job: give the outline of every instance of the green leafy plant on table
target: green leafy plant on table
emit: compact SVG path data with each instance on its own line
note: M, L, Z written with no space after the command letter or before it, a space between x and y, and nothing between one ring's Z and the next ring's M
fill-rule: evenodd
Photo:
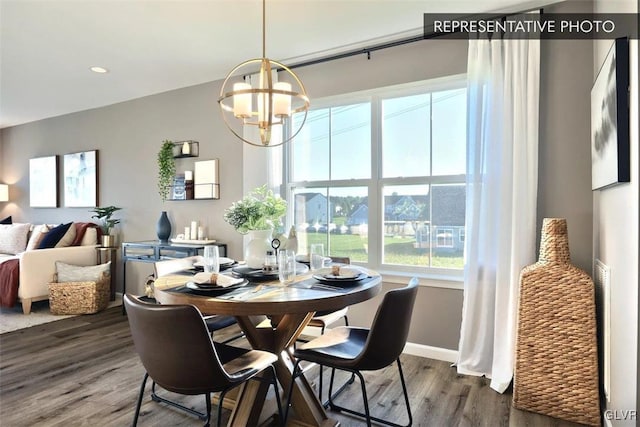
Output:
M280 225L281 218L285 215L287 207L287 202L283 199L273 193L265 184L255 189L248 195L242 199L232 204L224 213L224 220L231 225L239 232L243 234L253 230L273 230L276 226Z
M103 207L96 207L89 211L96 213L91 217L100 220L101 224L101 228L103 235L110 235L112 228L116 225L120 223L121 219L112 218L113 214L117 211L121 210L123 208L112 206L107 206Z
M176 170L174 155L174 143L169 140L164 140L157 157L158 169L158 187L159 193L163 202L168 200Z

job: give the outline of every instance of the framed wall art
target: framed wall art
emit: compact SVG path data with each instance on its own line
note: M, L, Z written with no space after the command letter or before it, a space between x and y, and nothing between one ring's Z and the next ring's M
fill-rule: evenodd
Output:
M630 181L629 103L629 47L627 38L621 38L614 41L599 71L591 92L591 141L592 163L592 190L602 189L616 184Z
M194 162L194 199L220 199L219 178L218 158L212 160L200 161Z
M58 208L58 155L29 159L29 188L30 207L43 208Z
M97 206L98 186L97 172L98 158L98 151L94 150L68 154L64 154L64 201L65 207L93 207Z

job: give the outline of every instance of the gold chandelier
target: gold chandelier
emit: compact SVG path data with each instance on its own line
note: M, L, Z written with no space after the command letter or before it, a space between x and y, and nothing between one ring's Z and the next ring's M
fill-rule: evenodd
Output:
M268 59L265 53L265 0L263 0L262 45L262 58L250 59L238 65L229 72L222 85L218 101L225 123L229 129L236 137L245 142L255 146L268 147L278 146L291 140L300 132L306 120L308 108L310 103L303 84L293 71L281 63ZM271 143L273 126L283 125L285 119L298 112L304 112L304 117L295 126L287 136L276 142ZM258 130L259 140L251 140L249 136L239 134L231 123L240 123L244 126L255 126ZM259 66L257 88L238 77L254 74L257 63ZM272 70L285 71L286 81L273 83ZM229 90L230 82L233 76L237 76L231 90Z

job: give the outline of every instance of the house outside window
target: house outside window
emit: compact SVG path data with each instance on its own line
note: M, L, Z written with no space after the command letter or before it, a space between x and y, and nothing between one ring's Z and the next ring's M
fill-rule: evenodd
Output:
M324 243L330 256L349 256L352 261L383 271L397 271L460 276L463 268L466 152L466 80L464 75L445 78L314 101L314 109L309 111L305 127L285 150L285 166L286 197L291 201L288 223L295 225L298 233L299 251L303 252L313 243ZM293 128L301 117L293 116Z

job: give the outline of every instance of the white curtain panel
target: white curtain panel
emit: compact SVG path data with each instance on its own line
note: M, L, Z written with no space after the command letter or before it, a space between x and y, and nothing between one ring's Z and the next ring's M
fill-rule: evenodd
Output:
M462 374L491 377L491 387L502 394L509 385L513 375L517 305L520 270L535 261L536 214L538 156L539 56L539 40L497 40L470 40L468 55L468 136L465 271L463 314L457 370Z

